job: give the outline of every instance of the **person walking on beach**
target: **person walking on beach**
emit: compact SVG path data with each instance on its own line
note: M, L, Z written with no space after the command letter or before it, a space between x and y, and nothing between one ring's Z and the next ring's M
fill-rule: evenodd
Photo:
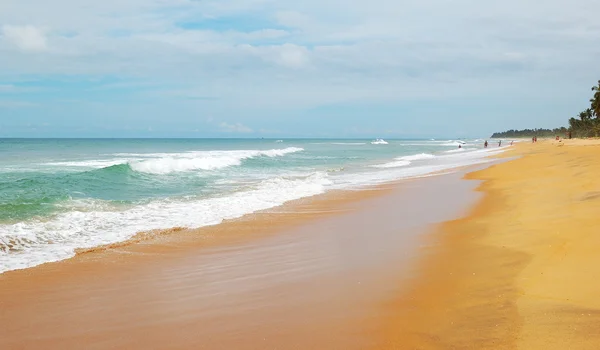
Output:
M512 146L514 141L511 141L510 145Z
M488 143L487 139L484 143L484 148L487 148L488 147Z
M498 146L499 147L501 147L502 140L500 140Z

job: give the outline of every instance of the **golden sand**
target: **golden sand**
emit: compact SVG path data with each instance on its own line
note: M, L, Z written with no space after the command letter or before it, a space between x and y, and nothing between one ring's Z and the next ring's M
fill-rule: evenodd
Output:
M600 349L600 142L592 140L567 140L559 142L547 140L534 144L524 142L505 155L521 157L471 174L468 178L484 180L479 189L486 196L467 218L446 223L431 237L418 271L418 276L393 302L383 305L388 311L381 348L410 349Z

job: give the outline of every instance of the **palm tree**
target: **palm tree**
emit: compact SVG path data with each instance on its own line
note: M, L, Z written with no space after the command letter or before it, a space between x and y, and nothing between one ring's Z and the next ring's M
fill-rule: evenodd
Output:
M598 80L598 85L592 87L592 91L595 91L594 95L592 99L590 99L591 104L591 108L596 118L600 118L600 80Z
M573 117L569 119L569 126L572 131L576 131L580 129L580 126L582 121L579 119L573 118Z
M591 108L590 110L589 108L584 111L580 112L579 117L580 120L584 122L585 122L591 119Z

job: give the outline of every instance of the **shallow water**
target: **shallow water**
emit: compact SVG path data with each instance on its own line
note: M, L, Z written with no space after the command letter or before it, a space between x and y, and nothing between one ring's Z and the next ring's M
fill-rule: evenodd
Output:
M42 263L70 258L77 248L87 248L126 240L141 231L174 227L202 227L280 205L288 201L323 193L329 190L355 188L404 178L422 176L434 172L487 161L485 157L499 148L482 149L482 140L322 140L206 139L96 139L27 139L2 139L0 143L0 272L34 266Z

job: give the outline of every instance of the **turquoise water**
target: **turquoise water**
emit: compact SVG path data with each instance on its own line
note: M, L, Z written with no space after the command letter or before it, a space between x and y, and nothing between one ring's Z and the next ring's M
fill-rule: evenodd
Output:
M499 148L482 149L483 140L390 140L386 141L364 140L182 139L2 139L0 143L0 272L33 266L70 257L76 248L84 248L125 240L140 231L178 226L195 227L217 224L223 220L280 205L287 201L322 193L332 189L355 188L408 177L422 176L432 172L485 161L485 156Z

